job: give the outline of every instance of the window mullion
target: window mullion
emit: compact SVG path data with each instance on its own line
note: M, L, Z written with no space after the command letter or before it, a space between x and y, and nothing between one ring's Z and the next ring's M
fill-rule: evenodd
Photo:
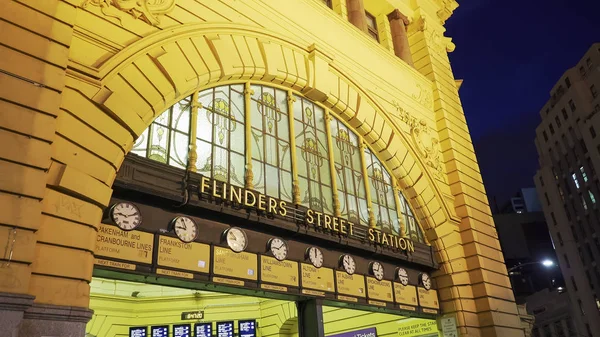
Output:
M254 189L253 182L254 178L252 168L252 135L251 112L251 97L254 93L249 82L246 82L244 90L244 107L245 139L245 156L246 160L245 175L245 189Z
M330 177L333 200L334 215L338 217L341 216L340 203L338 196L337 179L336 181L334 155L333 148L331 131L330 127L331 119L332 118L328 110L324 110L325 120L325 128L327 141L328 151L329 167L331 178Z
M197 133L197 124L198 112L202 107L198 101L199 93L197 90L192 96L191 106L190 110L190 125L189 144L188 161L188 165L187 169L192 172L196 172L197 170L196 166L197 162L197 147L196 143Z
M402 210L401 200L400 199L398 193L399 193L399 189L397 180L395 176L391 175L390 175L392 179L392 183L395 203L396 203L396 212L398 219L399 223L400 231L399 235L402 237L406 237L406 220L404 215L401 210Z
M299 205L301 201L300 198L300 192L298 175L296 151L296 134L294 128L295 121L294 112L294 103L296 99L292 91L290 89L287 93L288 115L288 123L290 146L291 165L292 171L293 187L293 193L292 200L295 205Z
M376 222L374 214L372 207L371 193L370 188L370 183L366 164L365 153L365 149L366 147L363 139L361 137L359 143L361 164L362 168L362 173L364 178L365 192L367 203L369 218L369 227L374 228L376 227Z

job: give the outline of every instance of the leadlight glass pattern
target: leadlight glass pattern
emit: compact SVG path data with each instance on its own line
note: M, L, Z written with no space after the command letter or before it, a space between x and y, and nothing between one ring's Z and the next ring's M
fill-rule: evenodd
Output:
M198 112L197 123L197 172L208 177L244 188L245 159L244 94L243 85L237 85L221 86L205 90L199 93L198 100L201 106Z
M341 122L334 118L331 118L330 127L332 139L332 148L334 156L334 163L337 186L337 191L340 208L340 215L350 221L359 224L368 225L368 218L369 218L365 187L362 169L361 156L361 151L359 145L359 138Z
M281 90L263 86L252 85L251 89L253 93L251 97L251 118L253 186L256 191L290 202L292 201L292 174L290 148L290 138L287 99L287 93Z
M186 97L161 114L154 121L142 134L136 141L132 149L132 152L156 161L180 168L186 168L187 164L189 147L191 97Z
M410 205L400 190L398 190L398 194L400 205L400 215L401 213L400 221L404 222L405 228L405 235L411 239L416 242L424 242L424 236L422 231L410 207Z
M367 173L369 180L372 208L377 225L384 230L390 230L394 233L399 234L400 230L398 218L397 207L395 203L394 190L392 183L391 177L383 165L370 149L365 148L364 152L365 158L365 163L367 167Z
M319 211L327 212L333 215L333 201L329 160L329 155L326 131L326 124L324 110L320 107L309 101L297 96L294 105L294 126L296 145L296 157L301 204Z

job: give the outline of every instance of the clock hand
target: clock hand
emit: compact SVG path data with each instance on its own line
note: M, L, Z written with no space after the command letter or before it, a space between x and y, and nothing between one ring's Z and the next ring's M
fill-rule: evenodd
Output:
M176 226L174 227L177 229L182 229L186 230L187 228L186 227Z

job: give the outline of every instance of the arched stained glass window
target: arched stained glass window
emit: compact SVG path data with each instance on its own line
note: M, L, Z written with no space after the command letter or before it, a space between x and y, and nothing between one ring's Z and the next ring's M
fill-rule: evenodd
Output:
M333 200L328 146L326 132L326 124L324 110L320 107L309 101L300 97L296 97L294 104L294 126L296 146L296 156L300 195L300 200L301 204L319 211L327 212L333 215Z
M244 96L243 89L243 84L217 87L199 92L198 100L201 106L198 112L196 141L197 151L197 173L244 188L245 156Z
M398 219L397 206L395 202L394 190L391 177L383 165L370 149L366 148L364 152L371 194L372 209L376 220L377 226L385 230L390 230L395 233L400 234L400 228Z
M191 99L188 97L180 101L160 115L155 120L143 133L136 141L132 149L133 153L173 166L186 169L188 157L190 125L190 117Z
M396 194L392 177L379 159L368 148L361 146L362 139L338 119L332 118L327 122L328 111L304 98L295 95L290 107L289 91L256 84L233 84L204 90L182 100L161 114L135 142L132 152L159 162L184 169L189 168L205 176L234 185L253 189L263 194L299 204L332 215L338 215L356 224L369 225L369 207L373 213L376 227L388 232L406 236L417 242L425 242L424 235L407 200L400 191ZM196 144L196 162L188 162L188 153L195 148L189 144ZM252 163L252 175L246 173L248 161ZM294 186L299 193L294 198ZM339 203L334 203L335 192ZM191 103L197 97L197 106ZM595 201L594 196L590 194L590 200ZM296 178L299 186L293 185ZM195 133L196 139L189 139Z
M424 235L422 231L417 222L408 202L402 193L398 190L398 194L400 205L401 217L401 221L403 221L405 229L405 235L410 238L414 241L419 242L424 242Z
M359 224L368 225L369 219L368 209L361 160L361 153L359 145L359 138L350 130L346 126L333 117L330 123L332 142L332 147L334 155L334 159L338 198L340 205L340 215L348 220Z
M292 174L290 150L290 138L287 99L287 92L264 86L252 85L251 88L253 93L251 97L252 153L253 187L256 191L290 202L292 201Z

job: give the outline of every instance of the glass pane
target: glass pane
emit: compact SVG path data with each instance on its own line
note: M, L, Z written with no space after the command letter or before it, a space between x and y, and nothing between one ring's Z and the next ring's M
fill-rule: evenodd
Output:
M287 114L287 93L284 91L277 89L276 90L276 99L277 109L282 112L286 114Z
M301 204L307 207L311 207L309 203L310 201L308 189L308 182L306 178L300 177L299 176L299 180L300 200Z
M148 158L157 161L164 163L167 163L167 157L169 134L169 129L164 126L157 124L152 124L151 129L151 140L149 148L149 153Z
M229 118L223 116L215 113L214 118L214 123L213 127L214 139L215 144L224 147L228 147L229 141L229 127L231 126Z
M284 169L288 171L291 171L291 162L290 147L289 143L283 142L284 141L279 141L279 166Z
M266 168L266 172L268 179L266 179L266 195L268 195L278 197L279 195L279 187L278 170L275 166L267 165Z
M263 155L263 136L262 132L258 131L259 130L252 129L252 158L255 159L263 161L264 160Z
M231 133L231 150L236 152L240 154L244 154L245 152L245 134L244 125L236 122L234 128Z
M236 153L231 153L230 177L230 183L237 186L244 187L245 160L244 156Z
M331 188L329 187L322 186L321 190L322 192L322 199L323 207L324 211L329 213L332 214L334 213L333 206L333 196Z
M173 107L173 117L171 125L172 128L186 134L189 134L190 124L191 103L191 99L188 97L175 104Z
M317 129L324 132L325 130L325 124L324 113L323 109L313 104L315 116L315 121Z
M293 105L294 111L294 118L297 120L302 121L302 100L300 97L296 96L295 97L296 99ZM295 132L299 132L300 129L296 128Z
M217 146L213 146L213 178L220 181L228 182L229 163L228 152L226 149Z
M263 131L263 116L262 114L263 108L262 104L258 103L259 102L252 101L251 104L251 124L253 128Z
M211 144L197 139L196 143L197 149L197 161L196 165L197 169L197 172L205 176L212 177L211 171L212 165L211 156L212 152L212 148Z
M279 120L277 126L277 134L278 138L287 141L289 141L289 125L288 116L283 114L279 113Z
M307 177L307 165L303 155L302 154L302 148L299 146L297 146L296 153L296 159L297 165L298 175L302 177Z
M132 149L131 151L136 154L145 157L147 156L148 139L149 133L149 128L148 128L144 130L144 132L138 138L134 144Z
M259 192L265 194L265 175L264 164L259 162L255 160L252 161L253 165L252 169L253 175L253 181L254 189Z
M358 200L359 204L359 207L358 207L360 219L362 224L368 224L369 215L368 210L366 199L360 199Z
M170 165L185 169L187 166L187 162L189 147L189 136L180 132L172 131L172 136L170 152L169 157L169 165Z
M244 97L242 93L238 93L234 91L232 91L230 96L231 100L230 104L232 117L233 118L237 121L243 123L244 121Z
M199 93L198 98L199 103L200 103L203 108L208 108L213 100L213 95L214 93L212 88L203 91Z
M279 181L280 187L280 198L285 201L292 202L292 176L290 172L282 171L280 171L280 183Z
M278 161L277 158L277 150L278 152L276 139L272 136L266 135L265 140L265 159L266 163L276 166Z
M154 122L160 124L164 126L168 126L169 125L170 115L170 110L172 109L167 109L167 110L157 117Z

